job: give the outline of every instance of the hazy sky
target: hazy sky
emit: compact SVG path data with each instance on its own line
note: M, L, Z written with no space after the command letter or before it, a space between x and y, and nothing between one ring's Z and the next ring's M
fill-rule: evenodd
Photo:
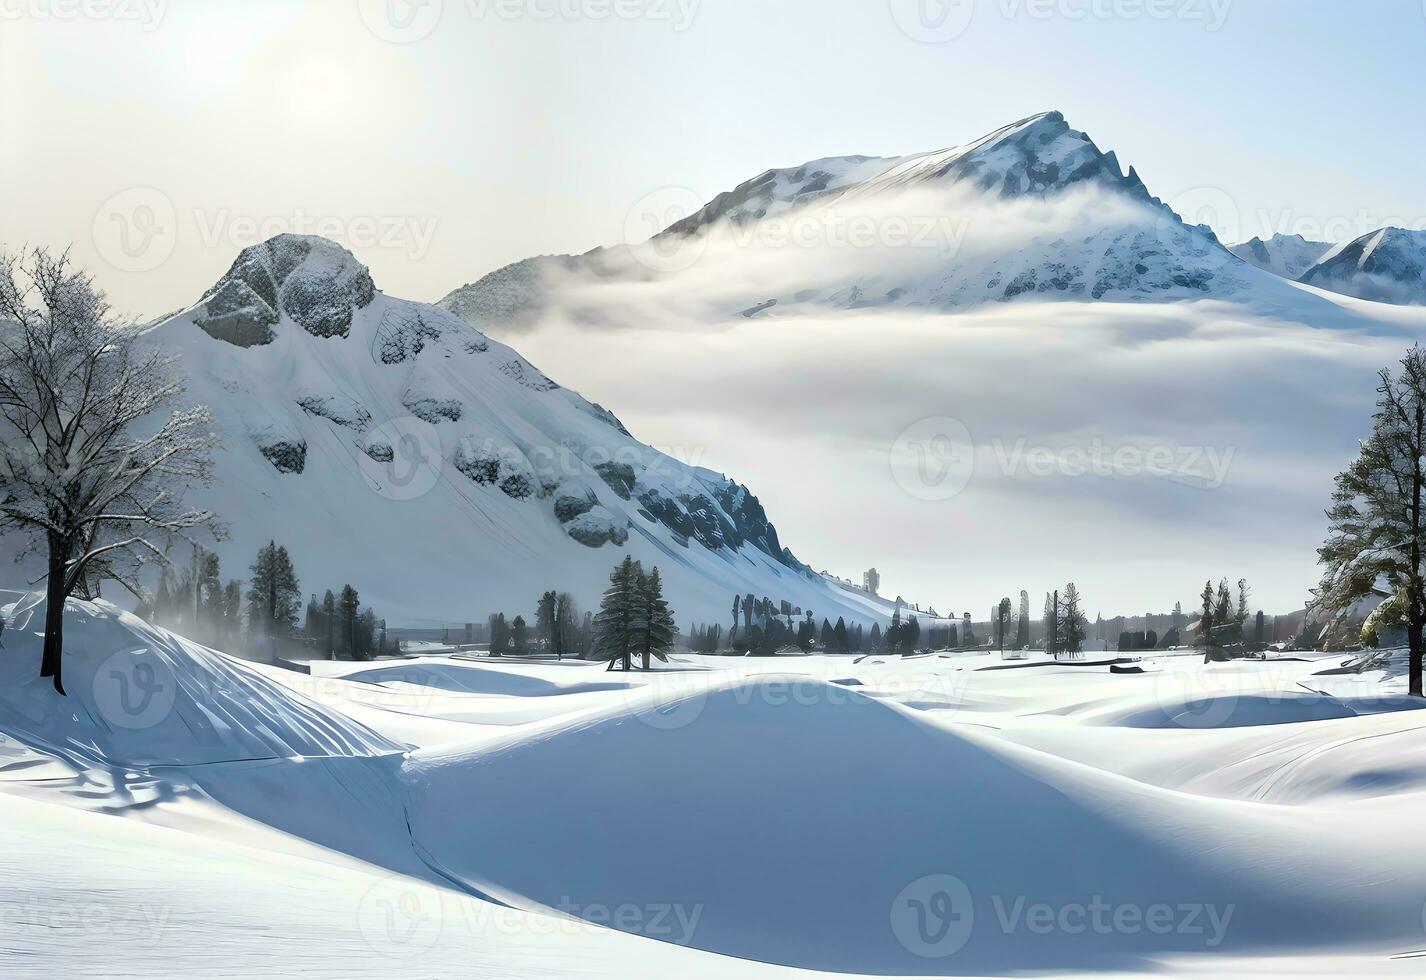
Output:
M701 201L765 170L835 154L895 155L963 143L1031 113L1056 107L1190 218L1212 223L1226 241L1279 231L1346 240L1389 223L1426 227L1419 162L1426 158L1426 3L1418 0L804 0L327 0L0 0L0 90L7 132L0 142L0 244L70 244L124 311L151 317L194 302L244 247L283 230L324 234L350 246L389 294L431 301L505 263L540 253L575 252L625 239L649 196L675 186ZM846 399L818 403L815 384L785 413L783 376L751 380L741 371L669 412L670 399L712 376L686 357L686 342L612 338L598 363L571 347L567 333L531 335L525 352L554 375L620 412L636 433L660 444L699 445L708 464L752 485L802 557L847 575L879 562L891 590L983 614L1005 589L1003 580L965 588L968 560L1018 568L1020 554L1001 555L971 510L923 526L948 559L964 544L954 566L913 543L891 550L878 520L920 522L902 499L886 496L885 442L935 400L937 361L917 368L927 395L915 406L868 414ZM1267 528L1271 555L1250 546L1209 572L1275 578L1260 594L1275 609L1300 604L1331 473L1366 417L1370 374L1399 344L1344 339L1339 347L1302 346L1302 373L1320 382L1341 357L1356 388L1336 414L1318 398L1311 459L1297 480L1293 457L1244 457L1231 489L1192 509L1219 513L1225 541L1255 528L1264 494L1277 494L1293 518ZM1045 499L1080 521L1070 553L1083 562L1117 531L1136 552L1184 492L1138 494L1128 510L1079 485ZM1215 542L1209 538L1170 589L1137 564L1092 583L1109 612L1187 601ZM943 339L907 352L863 343L843 347L861 364L977 349L970 318ZM835 437L861 416L866 444L881 447L852 503L835 467L856 462ZM1205 440L1251 447L1276 435L1212 431ZM1053 561L1032 592L1072 574L1075 562ZM990 350L952 368L969 387ZM782 337L789 359L814 341L795 332ZM1113 372L1091 358L1082 369L1112 387ZM918 325L899 323L887 336L910 345ZM883 405L889 393L863 384L856 396ZM1180 541L1198 540L1196 527L1179 522ZM1274 401L1279 418L1291 424L1290 401ZM1144 405L1159 398L1151 380L1142 387ZM819 350L829 372L847 364ZM809 503L800 476L821 488ZM1271 463L1273 480L1252 478Z
M237 249L275 230L321 230L354 248L387 292L429 300L504 263L538 253L577 251L624 238L628 212L651 192L673 184L707 197L769 168L834 154L898 154L963 143L1012 120L1052 107L1141 172L1151 189L1236 238L1273 230L1354 232L1426 219L1418 162L1425 157L1426 13L1420 0L927 0L329 0L0 0L0 90L7 127L0 149L0 240L73 244L123 308L152 316L190 302L225 269Z

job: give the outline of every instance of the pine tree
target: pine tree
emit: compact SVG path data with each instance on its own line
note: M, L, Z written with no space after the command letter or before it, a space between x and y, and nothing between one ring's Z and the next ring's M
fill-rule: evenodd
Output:
M920 640L920 627L918 618L913 614L903 626L900 633L900 642L903 654L915 652Z
M512 653L518 656L526 655L528 648L528 631L526 622L522 615L517 615L511 623L510 634L510 643Z
M667 662L667 653L673 644L677 633L674 617L663 594L659 569L655 567L647 576L640 576L638 600L639 604L638 619L640 625L639 650L642 657L642 669L650 670L650 655L656 657L663 662Z
M599 613L595 619L595 634L594 643L598 658L608 662L610 670L617 662L625 672L632 668L632 655L638 642L641 625L638 620L639 579L642 573L639 563L627 556L610 573L610 584L603 594Z
M1080 607L1080 596L1074 583L1070 582L1066 586L1060 607L1059 622L1059 632L1060 640L1058 647L1069 654L1076 655L1082 653L1087 621Z
M331 660L336 660L336 623L337 619L336 606L336 598L329 588L325 593L322 606L322 614L325 631L325 642L326 656Z
M300 587L291 561L285 548L271 541L262 548L251 568L251 580L247 595L249 624L259 635L270 638L289 635L296 630L300 607Z
M509 628L503 613L491 614L488 621L489 635L489 651L492 656L503 656L508 647L509 639Z
M342 628L342 647L348 659L356 659L356 622L360 607L359 595L356 589L349 584L344 584L341 590L338 602L338 610Z
M1053 594L1047 593L1045 598L1044 615L1045 647L1046 653L1052 657L1057 657L1057 645L1059 637L1059 598L1057 592Z
M553 650L556 644L556 633L557 593L553 591L546 591L541 597L537 606L536 637L548 650Z
M1212 632L1214 624L1214 590L1211 580L1207 580L1201 595L1202 606L1201 610L1200 635L1205 648L1210 647L1212 642Z
M847 628L843 617L840 616L833 630L833 638L836 648L840 652L846 652L849 648L849 638Z

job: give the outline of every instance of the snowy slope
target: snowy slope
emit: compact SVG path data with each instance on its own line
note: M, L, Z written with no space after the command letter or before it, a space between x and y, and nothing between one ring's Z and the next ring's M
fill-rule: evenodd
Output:
M1320 260L1334 247L1328 243L1309 240L1300 235L1289 235L1278 233L1265 240L1257 237L1245 242L1229 246L1229 251L1252 265L1286 279L1296 280Z
M663 669L613 678L598 665L428 661L328 665L334 677L249 669L98 602L68 605L70 700L32 681L38 656L34 598L0 609L9 619L0 664L0 871L13 886L0 929L0 974L21 977L165 973L186 976L808 977L787 967L876 975L1408 974L1421 945L1426 712L1402 694L1399 664L1363 674L1323 674L1343 658L1205 665L1188 650L1147 658L1136 676L1033 658L1007 670L998 655L741 659L679 656ZM170 688L185 693L158 709L116 714L109 699ZM430 728L412 749L373 733L420 718ZM218 720L224 752L201 751L195 709ZM357 723L344 709L357 704L376 724Z
M719 281L782 275L777 294L751 293L724 304L724 314L789 306L872 307L903 305L948 310L1030 296L1088 299L1195 298L1232 295L1257 279L1205 226L1190 226L1150 193L1132 167L1125 174L1114 152L1104 152L1056 111L1023 119L964 146L895 158L844 157L816 160L795 168L771 170L725 193L645 242L595 250L582 256L539 257L510 265L450 293L440 304L480 329L503 327L561 309L600 323L600 297L630 284L664 280L680 290L702 292L701 270L716 270ZM808 261L806 253L828 253L826 260ZM727 261L729 252L741 256L741 264Z
M1384 228L1331 251L1299 277L1303 283L1364 299L1401 305L1426 305L1426 231L1415 231L1398 228Z
M481 621L492 611L529 614L544 589L569 589L585 607L595 602L613 565L627 552L661 569L679 619L722 620L734 593L764 595L828 615L870 620L890 611L857 601L801 564L784 546L753 492L722 475L681 462L635 440L612 413L553 382L509 347L487 338L442 309L385 296L350 253L325 239L283 236L243 251L229 272L195 305L151 328L151 341L181 352L191 400L213 410L222 440L215 485L198 496L230 526L231 539L217 546L227 575L241 575L260 545L272 538L289 547L305 589L319 591L350 582L392 623Z

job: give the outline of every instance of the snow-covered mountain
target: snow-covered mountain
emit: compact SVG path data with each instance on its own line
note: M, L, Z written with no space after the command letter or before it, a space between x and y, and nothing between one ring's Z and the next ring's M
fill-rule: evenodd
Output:
M679 620L723 621L734 592L771 597L825 614L869 621L888 613L881 603L828 582L793 557L751 490L718 473L681 462L636 440L611 412L560 386L510 348L486 337L439 307L387 297L351 253L326 239L285 235L246 249L199 302L152 327L149 337L181 355L191 400L213 411L223 443L214 486L201 496L230 527L231 539L218 547L226 575L241 575L260 544L275 538L292 551L304 589L318 592L350 582L393 622L465 622L499 611L530 613L541 590L563 588L590 605L607 582L608 569L627 552L662 570Z
M1329 243L1310 240L1300 235L1289 235L1278 233L1265 240L1259 237L1229 247L1229 251L1250 264L1284 278L1296 280L1320 260L1334 247Z
M1426 305L1426 232L1390 227L1366 235L1329 252L1299 278L1304 283L1364 299L1403 305Z
M439 304L481 329L527 319L562 306L598 320L596 290L602 285L664 281L686 284L701 271L717 267L722 281L780 276L775 289L730 296L721 306L726 315L799 305L832 307L905 306L951 309L1027 297L1127 300L1231 295L1254 277L1206 226L1190 226L1148 190L1132 167L1125 173L1114 153L1102 151L1056 111L1018 121L967 145L903 157L833 157L765 173L730 190L643 243L594 250L581 256L544 256L509 265L450 293Z

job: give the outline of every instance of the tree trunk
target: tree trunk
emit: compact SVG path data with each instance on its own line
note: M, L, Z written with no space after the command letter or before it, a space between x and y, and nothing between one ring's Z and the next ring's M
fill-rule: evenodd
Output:
M47 608L42 661L40 677L53 677L55 690L61 695L65 695L62 679L63 616L65 600L66 557L62 544L53 540L50 544L49 567L47 582Z
M1423 696L1423 626L1421 622L1413 621L1408 625L1409 653L1409 694L1418 697Z

